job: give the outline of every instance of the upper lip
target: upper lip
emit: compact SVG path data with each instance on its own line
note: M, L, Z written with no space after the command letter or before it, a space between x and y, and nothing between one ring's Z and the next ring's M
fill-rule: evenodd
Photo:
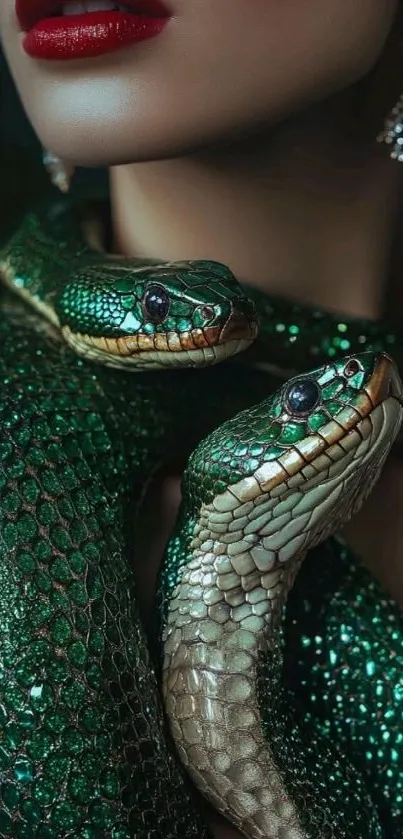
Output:
M42 19L60 14L62 9L66 2L72 2L72 0L16 0L15 5L17 18L22 30L26 32ZM134 12L152 17L168 17L169 13L166 8L160 0L125 0L122 4Z

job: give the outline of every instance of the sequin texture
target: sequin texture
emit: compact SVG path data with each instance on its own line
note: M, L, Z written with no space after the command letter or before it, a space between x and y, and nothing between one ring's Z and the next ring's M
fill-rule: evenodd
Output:
M198 377L164 375L164 387L154 378L110 374L79 361L62 343L56 329L4 294L0 327L0 493L1 497L0 590L0 772L1 780L0 835L14 839L148 839L207 836L206 828L192 801L163 723L156 679L137 612L135 583L127 550L132 538L133 503L139 499L146 478L159 463L188 451L203 434L239 410L263 398L274 389L273 377L255 373L245 365L255 361L282 378L363 349L388 350L402 366L402 348L399 330L390 325L351 320L270 299L257 292L252 294L262 316L261 341L237 368ZM334 546L331 566L336 577L324 574L327 547L317 552L318 565L307 564L296 584L288 611L286 687L290 705L299 697L302 717L343 749L368 779L368 788L391 838L400 839L403 815L398 720L401 697L401 627L395 609L367 578L336 576L344 551ZM278 753L292 779L305 763L294 764L284 750L282 731L292 735L294 722L285 714L275 719ZM272 439L297 440L298 428L272 424ZM39 255L32 284L46 271L49 253L47 241ZM65 226L56 234L61 256L70 241ZM332 683L339 661L348 651L348 665ZM229 440L228 463L242 455ZM313 579L321 608L313 615ZM250 452L251 462L261 454L258 442ZM132 307L132 301L123 289L123 306ZM186 313L180 312L183 331L188 328ZM261 693L274 689L262 678ZM368 688L374 681L380 683L375 694ZM86 326L93 312L87 305ZM335 780L328 762L330 784Z
M285 674L286 684L298 699L300 716L336 744L341 755L348 755L356 769L363 777L379 812L388 839L401 839L403 828L403 617L397 605L387 597L381 587L351 552L341 544L334 541L315 551L308 557L289 600L287 615Z

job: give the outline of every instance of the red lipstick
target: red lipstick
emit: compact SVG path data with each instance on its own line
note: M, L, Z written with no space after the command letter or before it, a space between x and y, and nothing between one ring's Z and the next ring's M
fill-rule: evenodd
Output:
M88 58L100 56L153 37L161 32L169 20L169 13L159 0L126 0L124 7L107 9L102 7L113 4L99 0L99 10L95 10L97 3L82 1L81 5L90 10L71 14L64 13L70 5L78 5L67 0L58 5L56 0L16 0L16 12L22 31L26 33L23 40L23 48L30 57L45 60L63 60Z

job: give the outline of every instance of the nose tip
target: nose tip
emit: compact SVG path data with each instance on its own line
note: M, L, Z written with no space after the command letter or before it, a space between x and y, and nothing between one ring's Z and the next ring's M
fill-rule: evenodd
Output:
M238 298L233 301L230 314L221 332L221 341L225 341L246 338L252 341L257 337L258 331L258 318L254 303L246 298Z

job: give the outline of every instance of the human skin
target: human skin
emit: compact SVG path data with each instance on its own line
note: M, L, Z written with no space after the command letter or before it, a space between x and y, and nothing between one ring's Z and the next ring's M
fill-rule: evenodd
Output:
M155 39L98 59L54 63L34 61L23 52L12 0L0 0L0 38L21 99L43 145L78 165L111 166L111 196L115 249L122 253L171 259L210 257L228 264L242 282L352 314L379 317L383 307L391 244L401 193L401 178L369 141L349 134L349 89L371 69L383 49L398 7L398 0L174 0L168 5L174 16L162 34ZM348 531L351 542L403 605L403 580L398 568L403 536L399 523L403 518L403 470L392 460L366 509ZM142 544L142 566L151 569L146 579L137 568L146 618L152 613L154 578L179 500L178 479L167 475L154 488ZM240 834L208 815L217 839L233 839ZM378 502L386 495L392 500L388 508Z
M166 259L209 258L226 263L241 281L351 313L376 316L381 303L378 267L389 247L390 216L395 212L396 180L364 150L346 144L339 106L321 104L365 75L382 51L398 6L398 0L235 0L168 0L172 19L156 38L96 59L55 62L33 60L24 52L13 0L2 0L0 7L0 38L25 109L44 146L77 165L109 165L116 250L128 254ZM343 148L344 160L335 164L335 149ZM340 265L339 241L343 241L343 259ZM358 223L357 235L350 235Z
M167 0L172 19L158 37L113 54L85 61L51 62L31 60L21 48L21 36L14 12L14 0L2 0L0 7L0 30L4 50L28 116L44 144L58 154L83 165L114 165L176 156L233 136L237 133L277 122L286 115L347 85L364 74L372 65L385 42L398 0L300 0Z

